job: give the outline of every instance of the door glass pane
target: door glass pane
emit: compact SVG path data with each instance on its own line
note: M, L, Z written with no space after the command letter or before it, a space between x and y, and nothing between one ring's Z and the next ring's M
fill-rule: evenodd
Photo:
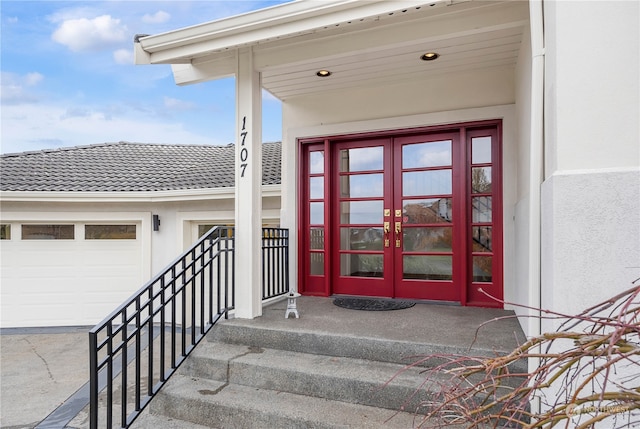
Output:
M492 256L473 256L473 282L492 282Z
M340 150L340 172L352 172L372 170L383 170L383 149L382 145L377 147L373 147L349 149Z
M316 252L312 252L310 255L310 275L324 275L324 253Z
M492 252L492 227L488 226L480 226L478 227L472 227L472 234L473 252Z
M434 280L452 280L452 257L444 255L436 255L432 256L403 256L403 279Z
M309 180L309 199L324 199L324 177L311 177Z
M402 168L406 169L411 168L433 167L440 166L450 166L452 161L451 146L451 140L443 141L404 145L402 148Z
M472 163L475 164L487 163L491 163L491 137L487 136L488 137L478 137L472 138Z
M383 197L383 174L358 174L356 175L341 176L340 181L340 187L341 197L346 198L379 197Z
M403 196L415 196L428 195L451 194L452 190L452 179L451 170L447 169L445 170L419 171L417 172L406 172L402 174L403 187Z
M491 222L492 218L492 197L472 197L472 222L477 223L487 223Z
M324 224L324 202L310 202L310 224Z
M340 250L383 250L383 240L384 236L382 228L341 228L340 233Z
M383 220L383 201L353 201L349 202L341 202L340 222L344 224L382 224Z
M324 151L315 151L314 152L310 152L309 157L309 170L310 174L320 174L324 172Z
M472 193L491 193L492 187L491 167L473 167L472 170Z
M368 277L383 277L383 255L357 254L342 254L340 258L340 275L343 276Z
M310 228L310 249L324 249L324 228Z
M434 227L422 228L410 227L403 229L403 243L404 251L429 252L450 252L452 249L452 227Z
M452 223L452 198L440 198L438 199L425 199L403 200L403 223L408 224Z

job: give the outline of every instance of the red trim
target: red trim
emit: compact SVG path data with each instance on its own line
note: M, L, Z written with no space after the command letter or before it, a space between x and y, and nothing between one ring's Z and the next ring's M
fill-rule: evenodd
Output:
M329 296L339 273L331 271L340 264L340 252L331 250L334 243L339 243L339 208L334 207L338 191L335 172L331 171L336 143L353 142L353 145L373 143L388 138L389 142L385 146L385 171L396 171L396 177L402 174L399 152L403 144L424 139L426 134L430 140L445 136L453 141L452 160L453 181L452 186L454 239L453 246L454 277L452 282L430 282L403 280L401 272L393 282L397 286L405 283L403 294L408 293L418 299L432 299L450 301L459 301L462 305L490 307L502 306L476 290L479 286L496 297L503 299L503 269L502 120L491 120L375 132L368 132L298 140L300 158L299 179L298 235L299 239L298 254L299 268L298 277L300 291L306 295ZM472 218L471 169L471 138L490 134L492 138L492 252L492 283L473 283L471 222ZM324 276L310 276L309 233L308 163L310 150L322 147L324 151L324 241ZM383 279L351 278L343 284L353 284L353 290L340 289L341 293L378 295L378 288L368 289L372 284ZM383 204L392 211L391 221L393 226L393 213L401 201L401 181L388 179L385 174L385 202L389 195L395 195L393 204ZM395 252L392 245L390 250L384 252L386 261L385 272L402 263L402 252ZM460 286L456 288L442 288L443 293L437 292L439 285L450 283ZM424 288L425 283L433 284L434 288ZM389 257L388 252L393 252L395 257Z
M492 219L490 223L492 230L492 252L485 255L492 256L492 281L488 283L474 283L472 260L467 262L467 273L468 283L467 292L469 301L467 305L494 307L502 307L502 305L477 290L481 288L491 295L499 299L503 299L503 201L502 180L503 176L502 165L502 159L501 122L493 126L481 127L468 130L468 136L466 140L468 161L466 171L470 175L471 167L471 142L474 137L490 136L492 140L492 146L491 150L492 158L491 166L492 170L492 187L490 195L492 199ZM472 218L471 197L478 195L471 192L471 180L467 180L467 199L468 209L467 214L468 218L467 228L472 228ZM472 255L472 234L468 231L468 250L467 255Z

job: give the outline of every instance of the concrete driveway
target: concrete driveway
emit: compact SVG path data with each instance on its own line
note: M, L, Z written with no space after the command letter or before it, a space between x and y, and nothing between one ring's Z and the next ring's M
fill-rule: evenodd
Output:
M89 326L64 328L7 328L0 330L0 428L13 429L34 427L84 384L89 380L88 339Z

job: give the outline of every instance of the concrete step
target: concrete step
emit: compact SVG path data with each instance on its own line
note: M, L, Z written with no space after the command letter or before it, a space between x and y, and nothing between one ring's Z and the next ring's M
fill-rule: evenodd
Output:
M421 366L435 366L444 362L436 356L453 354L460 355L485 356L489 357L509 353L508 349L503 350L482 348L470 348L468 343L464 345L456 344L455 337L449 342L434 342L421 338L397 339L389 336L343 332L334 329L325 331L316 326L310 327L303 325L297 320L281 326L258 319L251 320L231 319L220 324L207 335L207 341L238 345L285 350L289 351L330 356L343 357L400 364L404 365L413 364L427 356L431 356L428 360L421 362ZM512 371L523 372L527 370L527 365L524 360L512 366Z
M441 306L417 306L401 312L359 312L338 308L326 299L300 299L302 313L299 319L284 319L285 303L277 303L264 309L263 316L252 320L230 319L218 324L199 345L150 405L152 414L173 421L181 420L213 428L397 428L415 427L424 418L425 404L434 401L450 380L448 374L430 375L429 385L425 381L425 370L444 361L442 355L492 356L508 352L521 338L516 321L501 320L499 324L487 324L491 319L500 318L503 312L484 309L453 308ZM442 356L415 367L406 367L434 354Z
M181 368L181 374L199 378L207 378L220 382L273 390L395 410L414 412L427 412L420 404L430 399L432 393L440 392L440 386L448 381L448 376L443 375L426 383L422 368L410 367L400 364L342 357L319 355L281 350L220 343L205 342L199 346Z
M160 428L165 429L211 429L211 426L205 426L183 420L176 419L163 415L153 414L149 413L147 409L139 416L129 428L132 429L156 429ZM223 429L222 427L214 429Z
M213 428L237 429L256 428L312 428L321 429L398 428L413 428L416 418L413 414L295 394L275 390L250 387L175 374L150 405L152 413Z

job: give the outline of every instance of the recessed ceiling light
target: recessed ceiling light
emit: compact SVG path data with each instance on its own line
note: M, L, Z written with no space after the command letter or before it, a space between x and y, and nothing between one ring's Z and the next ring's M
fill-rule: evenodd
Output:
M324 70L319 70L316 74L317 76L322 77L327 77L331 75L332 73L328 70L322 69Z
M431 61L435 60L440 56L438 53L432 52L427 52L420 57L421 60L426 61Z

